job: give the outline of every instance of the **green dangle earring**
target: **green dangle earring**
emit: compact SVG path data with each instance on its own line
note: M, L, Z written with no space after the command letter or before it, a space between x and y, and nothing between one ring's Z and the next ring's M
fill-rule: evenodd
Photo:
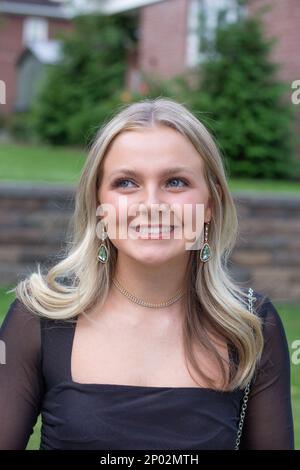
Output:
M101 238L102 242L99 249L98 254L98 260L102 262L104 264L108 262L109 255L108 254L108 250L104 242L107 237L108 237L107 233L105 229L105 225L101 222Z
M208 243L208 226L210 222L207 222L205 225L205 232L204 239L204 243L201 249L200 256L200 260L203 262L207 262L211 257L211 249Z

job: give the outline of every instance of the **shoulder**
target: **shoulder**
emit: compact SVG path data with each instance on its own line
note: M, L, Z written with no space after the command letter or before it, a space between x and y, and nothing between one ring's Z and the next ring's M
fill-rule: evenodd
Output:
M4 342L8 358L14 365L14 367L21 367L21 364L36 364L40 356L41 348L40 320L38 315L30 310L16 297L10 304L0 328L0 339Z
M254 313L258 315L262 320L263 328L265 332L274 330L278 330L283 331L283 324L278 309L275 305L275 303L270 297L263 293L259 291L253 291L254 300L253 303L253 309Z
M10 304L8 310L5 315L3 322L1 326L1 331L4 331L9 328L13 327L24 331L28 328L32 328L34 324L39 325L39 316L26 307L17 297Z
M276 375L281 371L289 369L289 364L290 360L289 355L289 347L284 325L279 312L271 298L255 290L255 295L257 304L255 307L255 312L262 320L262 331L264 339L264 345L261 360L261 366L265 369L271 369L269 370L277 369Z
M261 319L261 325L264 342L264 346L263 355L279 353L278 354L286 357L288 356L288 344L284 325L277 307L275 306L275 302L268 296L264 293L258 290L253 290L252 299L253 313Z

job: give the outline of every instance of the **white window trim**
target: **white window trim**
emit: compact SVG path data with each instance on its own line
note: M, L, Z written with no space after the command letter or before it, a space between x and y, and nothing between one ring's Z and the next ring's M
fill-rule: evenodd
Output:
M49 24L46 18L40 17L34 17L30 16L25 18L23 24L23 43L25 46L31 43L31 42L35 42L44 41L48 39L49 31ZM41 28L39 33L35 33L30 32L30 27L34 32L34 28ZM32 34L32 40L30 37ZM36 34L36 38L35 35Z
M201 0L190 0L188 5L187 22L186 52L186 67L192 67L198 64L199 62L200 34L199 36L199 16L201 9Z
M200 33L199 16L202 8L205 8L208 13L208 34L212 34L213 30L217 25L218 12L225 8L229 8L227 19L233 22L236 18L236 12L233 7L230 11L230 6L234 7L232 0L189 0L187 19L186 55L186 67L193 67L201 63L206 57L206 53L200 51L201 44L200 43Z
M75 10L79 12L91 12L96 11L100 12L104 14L112 14L124 12L133 9L140 8L146 6L164 1L165 0L100 0L72 0L72 5Z
M35 4L16 2L12 2L8 0L0 0L0 9L1 13L6 13L19 15L42 16L52 18L71 18L74 13L72 10L68 0L65 2L57 2L53 1L53 5L46 6L42 4Z

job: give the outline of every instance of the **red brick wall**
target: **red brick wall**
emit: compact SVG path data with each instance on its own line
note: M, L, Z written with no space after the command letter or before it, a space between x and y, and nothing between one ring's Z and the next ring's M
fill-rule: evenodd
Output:
M187 28L187 0L172 0L172 2L167 0L162 2L142 8L140 18L140 28L141 34L139 48L139 66L141 70L150 74L157 75L163 78L169 78L184 71L185 67L186 36Z
M273 51L273 58L276 62L281 64L280 77L284 80L291 82L300 78L300 0L249 0L249 11L253 13L258 11L262 6L270 6L269 10L264 14L265 32L268 37L277 37L278 39Z
M249 0L249 13L256 13L261 7L269 7L263 15L265 28L265 33L267 37L278 38L273 48L272 59L281 66L278 71L279 77L291 85L293 81L300 80L300 0ZM300 135L300 105L295 105L294 109L295 113L295 119L294 130L296 137L296 157L300 161L300 140L298 136ZM290 87L290 97L294 90ZM300 181L300 174L296 176ZM286 99L291 99L288 95Z
M14 103L16 79L15 70L15 62L22 49L22 26L23 18L20 16L6 16L5 18L1 18L0 31L0 79L4 81L6 85L6 104L1 106L1 113L7 114Z
M15 101L16 89L16 62L23 48L22 40L23 24L24 16L10 15L0 18L0 80L4 81L6 85L6 104L1 106L1 114L7 114L11 112ZM49 39L54 38L57 31L71 27L70 22L63 20L49 19Z

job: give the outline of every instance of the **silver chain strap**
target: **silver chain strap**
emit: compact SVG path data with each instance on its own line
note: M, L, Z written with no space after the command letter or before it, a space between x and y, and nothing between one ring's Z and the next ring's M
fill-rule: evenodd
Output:
M236 442L234 450L239 450L240 440L241 438L243 425L247 406L249 391L250 393L250 382L248 382L245 388L242 407L240 415L240 419L239 422L237 435ZM248 294L248 306L250 313L253 313L253 303L256 299L257 298L253 296L253 289L249 287Z

